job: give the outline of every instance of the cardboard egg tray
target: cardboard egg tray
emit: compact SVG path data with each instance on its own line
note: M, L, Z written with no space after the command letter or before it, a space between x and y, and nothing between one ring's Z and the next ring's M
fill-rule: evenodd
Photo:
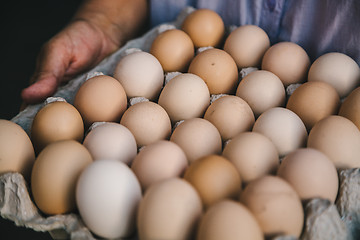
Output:
M349 169L338 172L340 181L338 197L335 203L322 199L312 199L304 206L305 216L304 229L300 239L308 240L312 239L317 240L324 239L360 239L360 169ZM16 173L7 173L0 176L0 213L3 218L13 221L17 225L26 227L38 231L48 231L54 239L96 239L83 223L79 215L75 213L51 216L44 216L37 208L30 197L28 185L20 174ZM77 77L58 89L54 96L64 98L68 103L73 103L76 92L89 75L98 71L111 76L118 61L133 48L149 52L152 42L159 33L167 28L180 28L181 24L186 16L195 9L191 8L186 8L180 14L176 20L172 23L164 24L152 29L139 38L130 41L120 49L114 53L88 72ZM43 104L29 106L11 120L18 124L30 135L30 130L33 118ZM278 236L273 239L297 239L290 236ZM291 88L290 87L286 93L291 94ZM239 76L247 72L243 70ZM136 235L132 239L137 239Z

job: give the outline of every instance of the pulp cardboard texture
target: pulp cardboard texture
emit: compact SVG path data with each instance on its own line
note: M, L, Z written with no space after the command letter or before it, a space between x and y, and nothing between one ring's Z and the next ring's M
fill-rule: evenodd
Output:
M360 169L347 169L339 172L340 182L339 194L335 204L323 199L313 199L306 203L304 207L306 218L304 224L304 229L300 239L309 240L350 239L360 239ZM1 217L12 221L18 226L23 226L38 231L48 231L54 239L71 239L88 240L97 238L86 228L79 215L75 213L51 216L44 216L37 208L34 204L29 193L29 186L21 174L15 173L5 173L0 176L0 211ZM97 72L100 72L107 75L112 75L115 67L120 58L133 50L130 49L139 49L148 52L152 42L157 35L165 29L180 28L182 22L189 13L195 9L187 8L181 12L176 21L153 28L141 37L130 41L123 47L114 53L88 72L77 77L58 89L54 96L64 98L68 103L73 103L74 97L78 89L88 76ZM11 120L18 124L29 134L33 118L43 104L29 106ZM278 236L272 239L282 240L289 239L298 239L291 236ZM126 239L133 240L138 239L136 234L132 237ZM243 70L240 75L244 74Z

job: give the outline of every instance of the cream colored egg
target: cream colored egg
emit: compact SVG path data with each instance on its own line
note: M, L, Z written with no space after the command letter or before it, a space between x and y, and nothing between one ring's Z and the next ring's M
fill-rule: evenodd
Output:
M187 158L190 163L198 159L207 155L214 154L220 154L222 149L222 143L221 136L218 130L212 123L205 119L199 118L193 118L184 121L179 125L175 129L170 137L170 141L174 142L182 148L185 153Z
M358 128L360 131L360 87L358 87L350 93L342 103L339 111L339 115L347 118L353 122Z
M327 199L334 203L337 196L339 183L338 174L334 164L326 155L316 149L308 148L302 148L294 151L287 155L282 161L276 174L290 183L303 201L309 200L313 198L322 198Z
M137 147L135 138L132 134L129 129L122 125L118 123L108 122L102 123L94 123L96 124L86 136L82 144L88 149L94 160L105 159L112 159L116 160L121 161L129 165L135 157L137 153Z
M148 99L153 100L157 99L163 85L164 81L164 73L161 65L159 61L154 56L149 53L142 51L138 51L125 56L118 62L115 68L113 75L120 82L124 89L128 98L137 97L144 97Z
M187 73L178 75L173 78L166 84L159 97L158 104L164 108L168 114L173 124L178 121L192 118L197 117L203 117L203 115L210 103L210 95L209 90L207 86L203 80L199 77L193 74Z
M268 174L275 174L277 169L279 165L279 159L277 150L274 144L270 139L259 133L255 132L244 132L237 135L233 138L225 145L222 155L233 163L240 175L242 180L245 184L251 181L261 177Z
M216 126L219 131L223 141L227 140L242 132L251 130L254 123L255 119L254 115L249 105L244 100L236 96L228 95L219 98L212 103L207 109L205 113L204 118L212 123Z
M229 35L226 39L224 46L224 50L230 54L233 58L237 64L238 68L253 67L258 67L261 65L261 61L266 51L270 46L270 42L269 38L267 34L264 30L259 27L255 25L243 25L238 27L233 31Z
M317 58L312 64L309 71L308 76L308 81L323 81L328 83L334 87L338 93L341 99L346 96L354 89L359 85L360 81L360 69L357 63L350 57L345 54L337 52L330 52L332 53L327 53Z
M0 174L7 172L18 172L22 174L27 181L30 180L30 176L32 167L35 160L35 154L33 146L31 141L29 137L22 127L14 122L0 118Z
M169 139L171 132L171 122L169 117L167 113L159 104L149 101L143 101L135 104L129 107L124 113L120 122L123 125L128 128L135 138L138 147L145 146L160 140Z
M337 169L355 168L360 167L360 133L358 129L355 124L346 118L341 116L333 115L325 118L316 123L310 132L308 137L307 146L311 148L314 148L324 153L335 165Z
M143 198L140 203L137 218L138 235L140 240L161 239L167 239L180 240L193 239L196 233L196 228L202 214L202 207L201 200L196 190L186 181L180 178L171 178L157 183L151 186L145 193Z
M134 172L138 179L144 192L151 185L162 180L174 177L182 177L183 174L188 165L188 161L184 152L178 145L173 142L164 140L159 140L141 149L141 151L137 155L132 163L131 168Z
M261 114L254 124L253 129L254 132L257 132L262 134L269 138L275 145L278 151L280 157L282 157L294 150L298 148L306 146L307 136L307 132L306 128L304 124L299 117L295 113L288 109L280 107L276 107L268 110Z
M264 70L259 70L250 73L243 78L240 82L237 88L236 95L240 97L246 101L249 105L254 113L256 119L260 114L273 107L281 107L285 105L286 95L284 86L279 78L274 74L268 71Z

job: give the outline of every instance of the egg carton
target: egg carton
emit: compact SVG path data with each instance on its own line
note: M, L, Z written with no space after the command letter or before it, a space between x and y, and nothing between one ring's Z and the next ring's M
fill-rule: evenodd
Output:
M300 238L304 240L353 239L360 239L360 169L347 169L339 172L340 183L338 196L335 204L325 199L312 199L304 205L305 219L303 232ZM43 215L34 204L29 193L29 187L21 174L15 173L5 173L0 176L0 215L4 218L14 222L14 224L32 229L35 231L48 232L55 239L67 239L92 240L96 238L85 225L77 213L48 216ZM120 49L105 59L99 64L88 72L78 76L59 88L53 97L57 98L61 98L70 103L73 103L76 92L85 80L92 76L100 74L112 75L118 61L124 56L134 51L140 50L149 52L152 42L158 34L167 29L180 28L181 24L187 15L195 9L188 7L183 10L174 22L161 25L150 30L141 37L130 41ZM33 118L37 112L45 103L29 106L11 120L19 125L30 135L30 130ZM241 78L250 72L257 69L252 68L242 70L239 74ZM279 236L272 238L275 240L298 239L291 236ZM297 86L289 86L287 95L290 95ZM230 25L227 29L228 33L235 27ZM136 235L128 240L134 240L138 239ZM177 73L173 73L168 77L173 77Z

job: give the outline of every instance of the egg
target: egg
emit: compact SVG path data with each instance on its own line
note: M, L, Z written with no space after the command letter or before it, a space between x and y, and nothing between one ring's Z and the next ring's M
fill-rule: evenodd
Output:
M110 76L104 75L100 75L91 78L85 81L80 87L75 96L74 105L80 113L83 119L86 128L88 128L92 123L97 122L118 122L123 114L127 107L127 97L124 89L118 80Z
M266 51L270 46L270 40L266 32L261 28L255 25L242 25L233 30L226 39L224 46L224 50L230 54L233 58L237 64L238 68L253 67L260 67L262 58Z
M255 119L254 115L249 105L244 100L236 96L228 95L219 98L214 101L207 109L204 115L204 118L212 123L216 126L219 131L223 141L225 141L233 137L238 133L251 130L254 123Z
M251 108L256 118L262 113L271 108L276 107L281 107L285 105L286 98L285 89L283 84L279 78L274 74L268 71L264 70L258 70L250 73L243 78L240 82L237 88L236 92L236 96L238 96L247 102Z
M257 221L251 212L242 204L233 200L225 199L211 206L205 213L201 220L197 233L197 240L215 240L224 239L231 240L246 239L259 240L264 239L262 231Z
M145 146L160 140L169 139L171 132L171 121L166 111L159 104L149 101L143 101L135 104L129 107L124 113L121 119L120 123L129 129L134 136L138 147Z
M0 119L0 174L8 172L17 172L22 174L27 181L30 180L30 176L32 167L35 160L35 154L33 146L31 141L29 137L22 127L14 122L4 119Z
M241 186L242 182L241 177L233 164L225 158L221 156L217 155L207 155L191 163L186 170L184 175L184 179L191 183L198 192L202 200L204 207L208 208L214 204L224 199L229 198L235 199L239 194L241 190Z
M360 87L358 87L349 94L341 104L341 106L338 114L341 116L345 117L352 121L358 128L360 131Z
M315 60L312 64L309 71L308 76L308 81L323 81L328 83L334 87L338 93L341 99L346 96L354 89L359 85L360 81L360 69L357 63L350 57L343 53L337 52L331 52L322 55Z
M237 66L235 62L231 56L225 51L220 49L215 48L211 48L203 51L198 54L194 58L191 62L189 67L188 72L197 75L203 79L207 85L211 94L230 94L234 93L238 84L238 71Z
M207 86L203 80L199 77L193 74L188 73L184 73L176 76L169 81L165 86L160 95L158 102L158 104L164 108L168 114L173 124L174 123L183 120L192 118L197 117L203 117L205 111L210 104L210 95L209 90Z
M290 110L282 107L275 107L268 110L261 114L254 124L252 131L257 132L264 135L270 139L275 145L277 150L280 157L282 157L294 150L298 148L306 146L306 142L308 136L306 128L300 117Z
M111 239L128 237L135 233L136 221L136 215L139 203L142 197L140 185L135 175L125 163L115 160L103 159L94 162L84 169L79 178L76 187L76 201L81 218L90 231L102 238L107 238Z
M133 170L139 181L144 192L151 185L162 180L174 177L182 177L183 174L188 165L188 161L184 152L178 145L173 142L165 140L160 140L148 145L140 150L132 163L131 168Z
M304 49L299 45L295 43L291 42L280 42L271 46L265 53L262 60L261 66L262 70L266 70L271 72L278 76L285 86L287 86L291 84L304 82L306 80L308 72L310 65L310 61L309 57Z
M288 100L286 107L296 113L301 119L304 123L307 129L310 130L316 122L328 116L337 114L340 104L340 99L338 94L336 90L329 84L325 82L317 81L313 81L311 82L306 82L297 88L291 95Z
M141 200L137 216L137 226L139 239L145 240L148 239L173 239L180 240L193 239L196 233L196 228L202 214L202 207L201 200L196 190L186 180L179 178L170 178L154 184L146 191L142 200Z
M278 176L286 180L295 190L303 201L309 200L315 198L322 198L327 199L334 203L337 196L339 181L337 171L332 161L324 154L316 149L308 148L300 148L288 154L282 161L277 172Z
M174 130L169 140L180 146L185 153L187 158L190 163L198 159L207 155L214 154L220 154L222 149L222 143L221 136L218 130L212 123L205 119L201 118L191 118L193 119L188 119L180 123Z
M221 16L214 11L210 9L197 9L192 12L188 15L186 17L183 22L181 27L183 31L187 33L192 40L196 48L202 47L215 46L219 46L223 39L225 32L225 27Z
M161 65L157 58L149 53L142 51L138 51L129 54L120 59L115 68L113 75L113 77L119 81L123 87L125 91L128 98L137 97L144 97L151 100L156 100L163 86L164 80L164 73Z
M154 40L151 45L150 53L157 58L165 72L174 72L178 71L181 72L185 72L194 56L195 52L194 49L194 45L190 37L183 31L179 29L171 29L160 33Z
M64 101L56 101L47 104L40 109L36 114L33 120L31 127L31 139L34 145L36 152L39 153L44 147L53 142L61 140L75 140L81 142L84 136L84 127L82 118L78 110L72 105Z
M274 144L270 139L263 135L259 133L255 132L244 132L237 135L233 138L225 145L222 155L233 163L240 175L243 183L245 184L263 176L269 174L275 174L277 169L279 165L279 159L277 150Z
M118 123L110 122L103 122L101 123L94 123L95 126L93 126L84 139L83 144L88 150L92 156L94 160L105 159L112 159L117 160L123 162L127 164L131 164L137 153L137 146L135 138L132 134L129 129L122 125Z
M92 157L86 148L78 142L74 140L64 140L52 143L46 146L37 157L32 169L31 178L31 191L35 202L38 208L44 213L48 215L53 215L74 212L76 209L76 205L75 194L76 184L81 173L88 165L92 163Z
M304 216L304 212L301 201L295 190L293 189L291 185L281 178L276 176L269 176L264 176L249 183L242 192L239 200L250 210L257 220L266 237L273 237L279 235L291 235L295 237L300 237L303 228Z
M354 123L344 117L336 115L331 115L321 120L314 125L309 134L307 145L308 147L316 149L324 153L335 165L337 169L356 168L360 167L360 132Z

